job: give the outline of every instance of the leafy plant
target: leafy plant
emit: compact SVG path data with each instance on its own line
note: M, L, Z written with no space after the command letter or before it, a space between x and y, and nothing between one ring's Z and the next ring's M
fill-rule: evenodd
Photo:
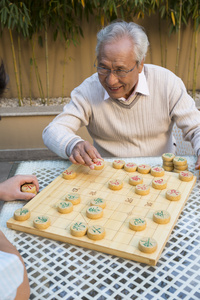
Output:
M2 31L5 27L8 28L10 37L12 51L14 68L18 95L19 103L20 107L22 104L22 89L19 87L22 87L22 84L20 84L20 78L21 78L18 72L17 64L16 59L16 53L13 40L13 33L12 35L13 30L16 30L18 34L22 34L25 38L28 36L28 31L30 26L31 26L29 14L28 10L24 2L20 1L15 1L15 3L10 2L12 1L7 0L3 0L1 1L0 2L0 12L1 20L0 18L1 25L1 29ZM19 50L20 48L20 43L18 39Z
M20 105L22 105L22 95L21 62L21 36L30 41L32 51L30 61L30 99L31 97L31 89L33 78L33 68L34 66L39 93L43 102L49 104L49 76L48 37L49 31L52 31L54 39L60 38L64 43L64 51L62 85L62 99L64 96L64 89L67 55L67 51L72 42L76 47L83 36L81 22L83 20L89 21L91 16L95 16L95 18L100 27L106 25L116 19L123 19L127 21L148 17L157 13L159 14L159 27L161 55L161 65L167 68L167 60L168 38L172 33L177 35L177 43L175 73L178 75L181 46L181 41L184 27L191 23L193 24L193 43L190 57L192 56L192 49L194 54L193 75L193 96L196 89L196 82L200 58L197 57L199 24L200 24L199 1L193 0L95 0L45 0L41 1L29 0L16 1L4 0L0 0L0 16L1 32L6 28L9 30L17 90ZM41 78L39 67L35 53L35 48L38 44L45 49L46 81L46 97L45 95ZM18 64L16 57L16 51L14 46L13 37L14 31L18 36ZM162 37L162 23L166 24L164 34L164 40ZM190 75L190 63L191 59L189 58L189 62L188 83Z

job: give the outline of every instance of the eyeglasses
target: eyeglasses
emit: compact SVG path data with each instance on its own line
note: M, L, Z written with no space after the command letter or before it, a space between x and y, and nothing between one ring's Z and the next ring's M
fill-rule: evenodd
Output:
M120 70L122 69L113 70L101 67L99 67L94 64L94 67L96 67L98 74L105 76L107 76L111 73L115 75L114 76L121 78L126 77L128 73L133 71L135 68L137 64L137 61L136 63L132 69L128 70Z

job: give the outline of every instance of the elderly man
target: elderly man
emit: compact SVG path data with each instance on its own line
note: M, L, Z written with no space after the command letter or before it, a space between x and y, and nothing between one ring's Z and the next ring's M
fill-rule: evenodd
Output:
M200 167L200 113L197 109L193 100L187 93L183 82L169 70L153 65L143 64L148 48L148 39L142 28L135 23L118 22L110 24L98 33L96 50L97 60L97 72L87 79L71 92L71 102L64 107L64 111L51 122L45 129L43 133L43 139L46 146L63 158L69 157L70 161L75 164L85 164L91 168L98 157L123 157L158 156L166 152L175 152L175 143L172 132L174 122L183 132L184 139L191 142L194 149L198 156L196 168ZM85 125L94 141L93 146L76 135L76 130Z

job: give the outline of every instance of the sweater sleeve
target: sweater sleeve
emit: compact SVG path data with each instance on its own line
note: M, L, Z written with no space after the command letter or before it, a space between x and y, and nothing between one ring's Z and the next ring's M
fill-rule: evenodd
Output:
M72 91L71 95L71 99L70 103L64 106L63 112L56 117L43 131L43 139L44 143L48 148L59 156L66 159L70 154L68 149L68 156L67 153L67 148L70 143L70 149L75 140L77 144L77 142L84 140L79 136L75 134L80 127L88 125L91 113L91 109L86 97L85 98L78 87Z
M171 92L170 99L170 116L176 123L179 128L182 129L183 137L185 141L190 141L195 152L197 154L200 148L200 113L195 105L195 101L190 96L187 92L185 86L180 78L176 77L173 83L173 88Z

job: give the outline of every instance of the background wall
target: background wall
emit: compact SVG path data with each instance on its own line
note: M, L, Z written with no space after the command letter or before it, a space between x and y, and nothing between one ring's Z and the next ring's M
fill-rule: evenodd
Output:
M75 47L72 43L67 51L67 60L65 74L64 96L69 96L72 89L81 83L87 77L96 71L94 69L96 38L96 34L99 29L94 19L87 22L85 21L82 26L83 30L84 38L80 38L80 43ZM175 73L177 46L177 35L173 34L170 37L165 34L168 30L164 21L161 22L161 34L159 30L159 20L156 14L143 20L135 20L135 22L144 26L150 41L150 46L148 54L146 58L146 63L151 63L161 65L161 48L164 56L168 59L166 67ZM53 39L52 33L49 29L48 35L49 65L50 97L59 97L62 93L62 82L64 58L64 42L58 37L56 43ZM180 58L178 74L183 80L188 89L192 89L193 76L192 72L194 61L194 50L192 46L192 30L191 26L181 27L181 39ZM0 42L0 56L3 60L10 79L8 84L8 88L4 97L17 97L17 92L13 64L11 48L11 43L8 31L4 29ZM22 55L22 69L23 97L29 97L30 93L30 59L32 55L31 48L29 42L21 37ZM45 53L44 47L39 47L36 36L35 47L35 53L39 71L42 81L43 88L46 96L46 76ZM38 87L36 80L34 68L33 67L32 92L32 97L35 98L39 97ZM14 43L16 54L16 59L18 63L17 40L17 33L14 36ZM197 89L200 89L200 76L197 76ZM165 46L167 36L167 54L165 55ZM200 55L200 51L198 47L197 59L199 59ZM192 56L191 61L189 61L191 49ZM190 77L188 81L188 74L190 66Z

